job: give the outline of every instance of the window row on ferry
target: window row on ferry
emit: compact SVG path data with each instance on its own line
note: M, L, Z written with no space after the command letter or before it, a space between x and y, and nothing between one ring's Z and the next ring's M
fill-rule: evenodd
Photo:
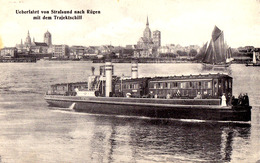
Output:
M149 88L154 89L211 89L212 87L212 81L205 81L201 82L152 82L149 84Z

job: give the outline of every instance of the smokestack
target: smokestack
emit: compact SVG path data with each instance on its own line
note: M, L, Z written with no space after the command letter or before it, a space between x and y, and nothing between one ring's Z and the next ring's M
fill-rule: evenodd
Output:
M253 51L253 63L256 64L256 53L257 52Z
M132 62L131 69L131 76L133 79L138 78L138 63L136 62Z
M106 92L105 93L106 97L109 97L110 93L111 91L112 93L112 65L111 60L110 62L106 62L105 64L105 68L106 82L106 89L105 87Z

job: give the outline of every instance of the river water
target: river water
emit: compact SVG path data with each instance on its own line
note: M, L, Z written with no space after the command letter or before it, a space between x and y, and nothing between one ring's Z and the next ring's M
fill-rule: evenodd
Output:
M209 73L227 73L233 77L233 94L237 96L240 92L249 94L250 103L253 107L252 112L252 121L249 123L217 122L182 120L167 120L119 116L97 115L75 112L69 109L55 108L49 107L43 98L50 84L69 82L87 81L87 77L91 72L91 66L95 66L97 74L100 64L95 64L84 62L73 62L42 61L35 63L0 63L0 162L29 163L41 162L45 163L70 162L76 163L83 162L145 162L149 163L156 162L253 162L260 160L260 83L259 68L236 64L225 70L204 70L201 64L180 63L176 64L139 64L139 76L158 76L200 74ZM121 75L130 76L130 64L115 64L115 75Z

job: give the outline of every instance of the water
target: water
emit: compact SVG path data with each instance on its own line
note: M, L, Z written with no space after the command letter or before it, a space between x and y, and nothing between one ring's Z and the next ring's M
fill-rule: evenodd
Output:
M230 69L218 71L212 71L211 73L221 72L230 74L233 78L233 92L236 96L241 92L248 92L250 99L250 103L253 107L251 123L213 122L206 121L153 119L140 117L109 116L78 113L69 108L50 108L43 99L43 95L51 84L68 82L87 81L87 77L91 72L91 66L95 66L97 74L99 65L82 62L46 62L32 63L0 63L0 70L1 74L0 85L0 162L16 163L33 162L55 163L60 162L153 162L254 162L260 159L260 92L260 79L258 67L247 67L243 65L232 65ZM208 73L208 70L204 70L200 64L190 64L139 64L139 76L160 76ZM130 76L130 64L115 64L115 75L121 75Z

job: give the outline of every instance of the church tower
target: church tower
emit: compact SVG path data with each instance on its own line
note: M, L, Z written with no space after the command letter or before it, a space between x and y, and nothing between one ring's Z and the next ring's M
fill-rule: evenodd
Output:
M28 32L25 42L26 45L30 46L31 44L31 40L29 32L29 29Z
M146 27L143 33L143 37L148 38L146 39L151 40L151 31L149 27L149 24L148 17L147 15L147 20Z
M52 42L51 33L47 30L48 31L44 33L44 44L45 42L48 46L52 45Z
M153 32L153 38L154 46L158 48L159 47L161 46L161 32L158 30L154 31Z

